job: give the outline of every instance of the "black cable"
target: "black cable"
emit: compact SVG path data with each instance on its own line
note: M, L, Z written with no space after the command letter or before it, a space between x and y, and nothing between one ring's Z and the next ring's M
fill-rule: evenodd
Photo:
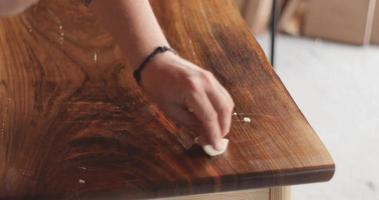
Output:
M277 0L273 0L272 11L271 29L271 47L270 58L272 66L274 67L275 54L276 40L277 27L278 9Z

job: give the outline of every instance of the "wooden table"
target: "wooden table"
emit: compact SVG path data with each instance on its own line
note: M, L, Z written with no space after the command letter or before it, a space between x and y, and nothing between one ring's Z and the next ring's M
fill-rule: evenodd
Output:
M262 50L253 37L231 0L155 0L151 2L155 12L172 46L184 57L212 71L231 93L235 101L238 117L233 117L233 127L229 135L230 143L227 153L214 159L203 154L199 147L193 146L193 137L168 119L144 96L131 77L131 70L123 59L119 49L85 6L79 4L77 0L43 0L20 17L0 20L0 199L76 199L149 198L203 194L192 198L220 199L220 195L228 199L245 199L249 196L259 199L280 199L286 196L286 187L274 187L330 180L334 172L334 163L324 146L304 117L271 67ZM244 116L251 117L252 123L244 123L240 120ZM228 193L211 193L233 191Z

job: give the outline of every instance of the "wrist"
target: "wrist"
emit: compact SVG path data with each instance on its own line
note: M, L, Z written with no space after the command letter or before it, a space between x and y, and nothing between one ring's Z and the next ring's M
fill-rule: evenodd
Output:
M156 43L150 44L142 44L138 43L134 49L133 47L133 51L126 51L125 49L125 56L129 62L129 63L133 68L134 70L138 69L145 60L159 47L164 47L171 48L170 45L169 45L164 42L162 42L155 44ZM164 54L168 52L163 52L165 53L161 53L154 56L154 58L149 61L150 62L155 59L155 58L161 54Z
M175 53L171 52L172 51L168 51L163 53L162 53L155 56L148 65L151 65L147 68L149 68L166 67L170 64L180 59L180 56Z
M156 55L149 63L147 63L145 68L141 72L141 80L140 80L142 84L149 79L155 78L159 78L164 74L168 74L171 69L172 71L174 67L175 69L175 64L173 63L177 63L180 58L178 55L172 52L167 51L161 54Z
M158 58L160 57L164 57L163 58L166 56L162 56L170 53L172 54L176 54L176 51L169 47L165 46L160 46L156 48L143 60L143 62L134 70L133 74L134 78L139 85L142 85L142 72L146 70L145 68L150 67L152 67L156 65L161 62L156 62L156 60L162 60Z

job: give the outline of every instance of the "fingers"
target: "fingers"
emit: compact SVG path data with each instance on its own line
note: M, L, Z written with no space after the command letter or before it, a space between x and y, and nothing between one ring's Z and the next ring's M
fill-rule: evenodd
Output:
M221 133L222 137L224 137L229 133L231 125L231 119L234 105L233 101L228 93L224 93L221 87L223 86L215 86L215 88L207 91L207 94L217 113L218 117L218 121L220 125L221 129Z
M199 123L196 117L190 112L182 106L169 104L171 105L160 105L160 108L172 119L176 122L182 125L186 128L191 131L196 131L196 133L199 129Z
M195 88L190 93L186 100L185 104L192 110L194 114L200 122L202 124L203 130L210 144L217 150L221 149L221 145L220 142L222 137L220 127L218 120L217 113L207 95L203 89L195 85Z

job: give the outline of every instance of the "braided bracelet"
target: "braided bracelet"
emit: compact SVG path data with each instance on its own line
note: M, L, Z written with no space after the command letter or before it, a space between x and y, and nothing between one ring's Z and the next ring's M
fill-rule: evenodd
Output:
M149 61L154 58L157 54L166 52L167 51L174 52L172 53L177 54L175 50L169 47L165 46L160 46L156 48L155 48L153 52L149 54L146 58L135 70L133 74L133 76L137 83L141 86L141 75L142 71L146 66Z

